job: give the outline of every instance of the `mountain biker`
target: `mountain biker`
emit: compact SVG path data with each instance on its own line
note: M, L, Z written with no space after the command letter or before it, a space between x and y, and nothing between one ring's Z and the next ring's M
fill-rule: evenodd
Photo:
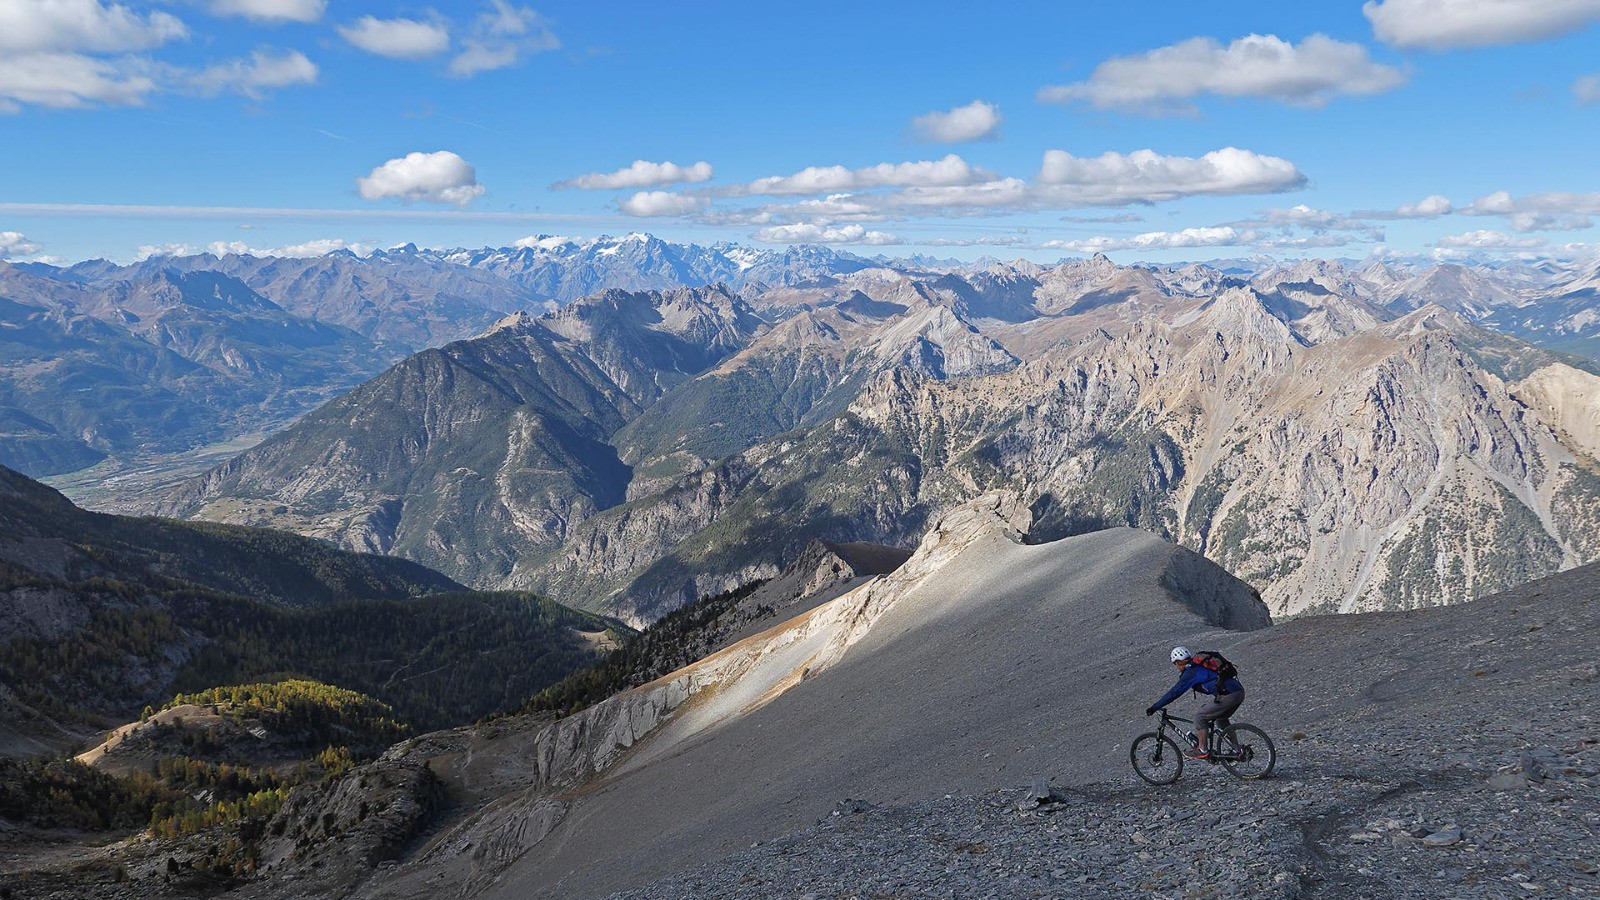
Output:
M1171 651L1170 661L1181 670L1177 683L1159 700L1144 711L1147 717L1175 700L1186 691L1193 690L1203 696L1194 721L1197 745L1185 752L1187 757L1195 759L1209 759L1207 736L1211 723L1229 718L1240 706L1244 698L1244 690L1237 678L1229 678L1219 683L1218 674L1196 661L1188 647L1178 646Z

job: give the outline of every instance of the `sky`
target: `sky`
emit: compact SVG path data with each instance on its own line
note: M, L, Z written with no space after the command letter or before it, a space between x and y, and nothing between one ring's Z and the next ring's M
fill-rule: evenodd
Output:
M0 259L60 262L206 250L302 254L413 243L434 247L508 246L540 235L587 236L645 231L673 240L771 245L818 242L869 254L1056 259L1103 251L1120 262L1270 256L1587 257L1600 247L1600 0L1410 0L1121 4L812 2L806 4L589 2L384 4L336 0L0 0Z

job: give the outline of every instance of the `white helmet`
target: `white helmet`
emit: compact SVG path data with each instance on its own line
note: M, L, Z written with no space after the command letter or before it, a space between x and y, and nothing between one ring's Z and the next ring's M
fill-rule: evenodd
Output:
M1183 646L1176 646L1171 652L1171 661L1174 663L1190 659L1192 655L1189 649Z

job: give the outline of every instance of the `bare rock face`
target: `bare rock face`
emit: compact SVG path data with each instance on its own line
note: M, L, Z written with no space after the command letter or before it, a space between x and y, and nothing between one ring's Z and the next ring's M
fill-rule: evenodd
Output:
M441 798L439 782L425 762L401 759L394 750L378 761L363 767L342 779L298 788L268 825L261 852L261 872L283 884L307 880L320 883L316 891L330 893L355 885L380 864L397 858L423 825Z
M726 290L601 295L542 318L521 320L450 351L463 362L417 357L386 377L387 393L326 409L194 486L170 511L294 528L367 549L415 557L479 585L538 590L643 624L684 603L778 575L811 539L909 546L943 513L995 488L1024 496L1039 540L1125 525L1153 531L1218 562L1256 587L1278 615L1450 604L1600 557L1600 480L1590 374L1471 323L1522 300L1524 289L1474 270L1439 269L1404 293L1410 274L1312 261L1239 278L1208 270L1121 269L1102 257L1043 269L998 265L968 277L859 270L830 283L778 290L749 304ZM1438 306L1421 299L1460 290L1459 302ZM786 319L769 327L753 311Z

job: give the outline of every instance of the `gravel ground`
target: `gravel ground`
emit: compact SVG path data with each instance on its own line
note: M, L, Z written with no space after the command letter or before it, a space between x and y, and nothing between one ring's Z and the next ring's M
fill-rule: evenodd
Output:
M1557 688L1561 696L1528 709L1525 722L1434 720L1391 724L1378 740L1279 736L1280 766L1272 778L1242 783L1215 767L1190 762L1176 785L1156 789L1128 777L1055 792L1055 798L1032 808L1027 787L885 808L847 799L817 825L717 862L619 894L615 898L793 898L1252 897L1600 897L1600 743L1591 683L1581 680ZM1472 749L1468 727L1483 728L1482 743Z

